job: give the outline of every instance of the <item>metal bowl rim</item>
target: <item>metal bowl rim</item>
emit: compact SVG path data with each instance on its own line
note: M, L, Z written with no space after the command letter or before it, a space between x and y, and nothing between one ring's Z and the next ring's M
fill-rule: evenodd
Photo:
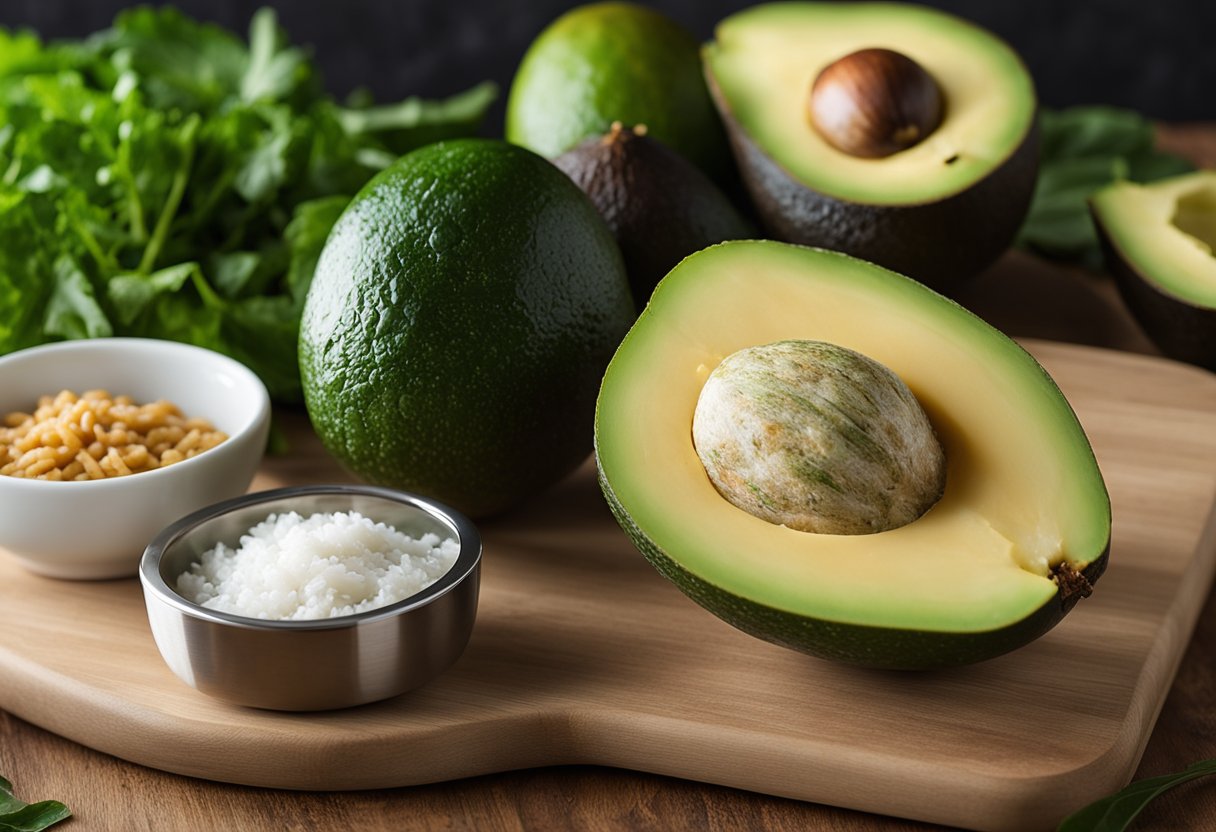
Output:
M398 616L427 605L451 591L479 569L483 547L480 533L469 518L443 503L421 495L385 487L349 484L321 484L278 488L249 493L205 507L170 524L151 541L141 557L139 577L146 593L151 592L160 601L191 617L222 625L257 630L305 631L343 629ZM319 494L347 494L377 497L418 509L456 529L460 549L454 565L432 585L395 603L358 613L323 619L295 620L258 619L206 608L182 596L167 584L160 572L160 564L165 551L203 523L237 509L275 501Z

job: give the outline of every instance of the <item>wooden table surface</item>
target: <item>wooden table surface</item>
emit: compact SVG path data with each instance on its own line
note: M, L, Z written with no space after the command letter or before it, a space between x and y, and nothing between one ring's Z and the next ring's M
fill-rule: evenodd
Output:
M0 711L0 773L12 780L19 796L30 801L54 797L67 803L77 816L55 829L136 832L140 830L404 830L427 829L514 830L568 829L759 830L921 830L933 828L922 824L685 781L606 768L574 766L513 772L430 786L351 793L302 793L235 786L190 779L134 765L67 741ZM1106 279L1050 266L1014 252L970 287L963 301L1011 334L1055 339L1142 352L1155 351L1131 321ZM1209 598L1136 775L1138 779L1178 770L1196 760L1216 757L1216 597ZM1202 780L1180 787L1149 807L1135 829L1216 829L1216 784ZM1216 125L1163 128L1162 144L1209 167L1216 167Z

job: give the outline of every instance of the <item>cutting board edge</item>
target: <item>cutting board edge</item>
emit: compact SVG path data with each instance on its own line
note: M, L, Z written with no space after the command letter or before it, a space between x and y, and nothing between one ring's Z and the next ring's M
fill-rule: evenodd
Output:
M1096 357L1100 360L1126 364L1140 364L1146 367L1167 366L1172 370L1201 379L1203 384L1211 386L1216 396L1216 373L1194 364L1158 354L1125 351L1109 347L1043 338L1014 336L1009 336L1019 345L1028 352L1041 364L1046 363L1040 357L1040 351L1062 351L1078 354L1088 354Z

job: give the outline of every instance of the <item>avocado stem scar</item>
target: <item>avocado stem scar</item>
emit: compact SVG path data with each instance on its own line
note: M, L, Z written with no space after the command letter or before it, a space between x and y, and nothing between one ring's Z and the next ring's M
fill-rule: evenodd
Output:
M1062 604L1071 605L1081 598L1089 597L1093 591L1092 585L1081 571L1077 570L1075 566L1066 562L1063 562L1051 568L1051 577L1060 589Z

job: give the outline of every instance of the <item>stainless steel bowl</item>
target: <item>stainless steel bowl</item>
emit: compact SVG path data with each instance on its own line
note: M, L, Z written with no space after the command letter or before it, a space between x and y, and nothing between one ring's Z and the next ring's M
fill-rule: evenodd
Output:
M143 554L139 571L153 637L164 659L176 675L201 692L234 704L278 710L319 710L353 706L388 698L427 683L455 662L468 642L476 616L482 546L479 532L467 518L441 504L403 492L367 486L325 485L286 488L250 494L208 507L175 522L156 537ZM460 550L453 568L431 586L395 604L353 615L310 621L261 620L211 610L189 601L172 589L178 577L219 541L235 548L241 535L273 513L294 511L303 514L354 510L415 537L431 532L458 540Z

